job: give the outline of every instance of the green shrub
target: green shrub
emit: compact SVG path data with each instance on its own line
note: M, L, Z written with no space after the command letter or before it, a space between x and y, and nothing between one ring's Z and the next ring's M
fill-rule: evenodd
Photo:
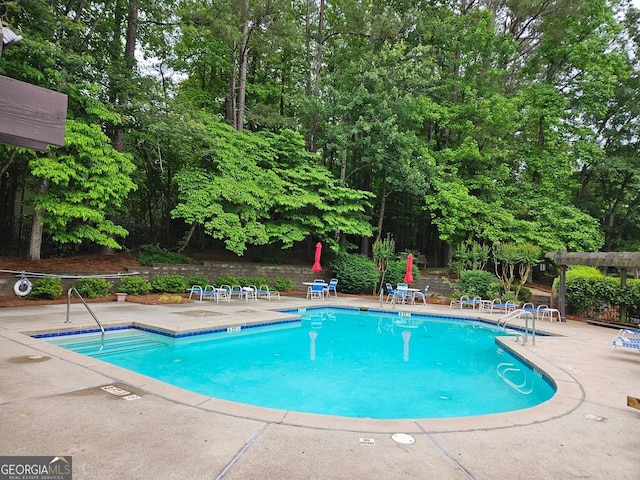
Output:
M357 254L340 254L330 262L330 267L339 280L342 292L355 294L360 293L372 293L378 279L378 273L374 262L366 256Z
M127 276L127 277L122 278L120 285L118 287L118 292L126 293L130 295L144 295L149 294L152 288L151 284L146 278L140 277Z
M274 283L274 289L278 291L285 292L289 292L293 290L294 284L292 280L288 278L281 277L277 277Z
M217 280L215 283L215 286L219 287L223 285L227 285L231 286L240 284L238 282L238 281L235 276L231 275L221 275Z
M42 278L34 281L32 285L32 289L27 298L36 299L40 298L47 299L54 299L60 297L63 293L61 279L57 278Z
M601 279L606 277L598 268L587 266L571 266L567 271L566 276L566 280L578 278L583 279Z
M518 302L522 304L524 303L531 302L533 295L531 291L528 287L523 286L520 290L518 297ZM515 290L516 289L512 287L512 289L514 289Z
M207 277L200 275L195 275L185 279L189 289L192 286L197 285L201 287L201 288L205 288L206 286L211 284L207 278Z
M404 282L404 277L406 272L406 268L407 264L406 259L401 260L393 260L389 262L387 272L385 273L384 282L386 283L390 283L395 286L398 283ZM412 272L414 283L418 281L421 277L419 269L413 264Z
M640 307L640 280L629 279L625 288L621 288L619 278L605 276L599 269L592 267L578 266L568 269L566 277L566 307L572 313L590 316L596 318L604 318L617 315L617 306L625 304L629 307L628 311L631 316L636 316ZM554 282L554 288L557 289L558 278Z
M152 290L156 292L173 293L183 293L190 287L187 284L186 280L182 275L174 274L164 275L154 277L151 281Z
M97 298L108 297L110 288L113 286L108 280L101 278L80 278L75 288L79 294L87 298Z
M261 285L268 285L269 281L267 277L263 276L257 276L255 277L242 277L238 278L238 283L242 286L254 285L254 286L258 287Z
M463 295L473 298L477 296L484 299L488 299L495 298L499 293L501 286L496 276L488 271L482 270L465 270L460 273L460 277L455 284L456 296L459 297Z
M157 245L144 245L139 248L139 253L138 260L141 265L164 264L178 264L195 263L190 259L183 255L168 251L169 250L164 249Z

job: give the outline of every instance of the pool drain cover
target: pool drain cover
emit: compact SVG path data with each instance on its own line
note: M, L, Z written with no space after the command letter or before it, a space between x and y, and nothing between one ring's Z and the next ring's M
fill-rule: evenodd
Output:
M407 434L401 433L397 433L392 435L392 439L396 442L402 444L408 445L409 444L413 444L416 440L411 436Z

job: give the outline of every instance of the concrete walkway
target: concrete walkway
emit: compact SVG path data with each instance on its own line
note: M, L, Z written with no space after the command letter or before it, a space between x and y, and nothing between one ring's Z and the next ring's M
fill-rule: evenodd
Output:
M72 455L74 479L351 479L575 479L640 479L640 411L626 406L627 395L640 397L640 351L618 348L604 359L603 355L616 330L575 322L538 324L538 328L557 335L537 337L535 345L523 346L508 338L505 344L549 374L559 387L554 398L536 407L511 413L452 419L378 421L305 414L261 408L215 399L179 389L109 364L62 349L25 335L48 330L95 328L95 323L82 305L73 304L70 311L70 323L66 323L66 305L0 309L0 455ZM229 303L200 302L152 306L117 302L90 304L99 319L106 325L137 323L174 331L196 330L274 320L283 316L275 310L320 303L284 296L281 301L233 301ZM341 297L323 302L327 305L380 308L379 303L356 297ZM445 306L399 306L398 310L449 315L461 313ZM392 440L394 433L410 434L416 443L405 445ZM99 387L115 386L134 396L117 396ZM478 317L478 313L463 311L463 316ZM482 315L495 321L500 316Z

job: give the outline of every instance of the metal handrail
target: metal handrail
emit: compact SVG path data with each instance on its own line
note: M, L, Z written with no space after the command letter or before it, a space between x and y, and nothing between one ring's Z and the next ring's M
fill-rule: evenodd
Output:
M102 340L104 340L105 331L103 326L94 313L75 287L71 287L68 291L68 294L66 322L64 323L70 323L69 315L70 311L71 297L71 293L74 291L82 303L101 329Z
M525 318L524 335L520 334L516 337L516 341L521 336L523 340L523 345L527 344L529 332L529 317L531 317L532 323L531 329L532 341L532 345L535 345L535 335L536 337L535 322L536 316L531 312L521 309L517 309L505 315L498 320L497 324L500 328L501 326L506 333L507 329L507 322L512 319L517 318L524 316Z

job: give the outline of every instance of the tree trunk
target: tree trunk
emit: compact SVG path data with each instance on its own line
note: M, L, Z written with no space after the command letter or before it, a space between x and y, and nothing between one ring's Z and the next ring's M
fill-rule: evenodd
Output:
M123 85L121 85L116 95L118 107L122 108L126 107L129 101L128 89L124 86L131 80L132 73L136 63L135 56L135 47L137 39L138 14L139 12L137 0L129 0L127 17L126 40L123 56L124 60ZM120 152L124 151L124 129L122 125L115 126L112 142L113 148ZM116 51L112 53L116 56Z
M248 17L249 7L249 0L245 0L244 6L245 10L245 18L243 19L242 38L240 47L239 74L237 100L236 123L235 121L234 127L239 131L243 131L245 109L246 93L246 82L249 47L249 21Z
M231 62L227 97L226 108L226 119L235 129L237 124L236 111L237 113L236 102L236 82L237 60L236 56L237 54L237 44L235 42L231 52Z
M378 221L377 225L378 231L376 238L376 242L380 240L382 235L383 222L386 205L386 177L382 183L382 190L380 198L380 208L378 217Z
M28 256L28 260L33 261L41 260L41 251L43 232L44 230L43 225L44 211L39 208L35 208L33 216L30 243ZM38 191L38 195L43 195L48 191L50 182L49 179L43 178L40 181Z

